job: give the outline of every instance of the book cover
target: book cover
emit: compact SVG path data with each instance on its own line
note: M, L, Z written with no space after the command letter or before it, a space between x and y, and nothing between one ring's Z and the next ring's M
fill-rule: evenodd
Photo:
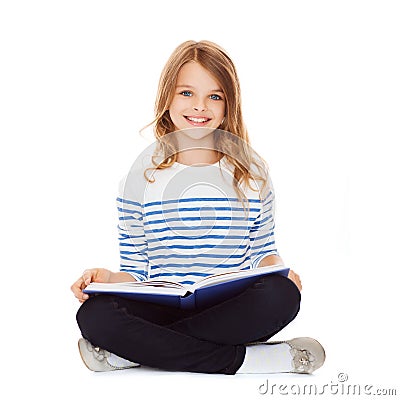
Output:
M252 269L244 270L209 276L204 278L192 285L182 285L178 283L158 280L150 280L142 282L100 283L93 282L86 287L83 292L89 294L98 294L105 293L112 294L136 300L161 304L188 309L199 308L206 308L226 300L237 295L251 285L261 277L270 274L279 274L284 276L288 276L289 268L279 264Z

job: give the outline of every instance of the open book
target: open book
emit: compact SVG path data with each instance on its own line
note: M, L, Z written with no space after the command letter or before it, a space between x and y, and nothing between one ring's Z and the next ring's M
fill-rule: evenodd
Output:
M213 275L204 278L191 285L183 285L178 283L159 280L152 280L140 282L102 283L91 282L82 292L90 294L99 294L104 293L113 294L137 300L161 304L188 309L195 308L203 308L208 307L228 299L238 294L255 282L261 276L272 274L288 275L289 268L277 263L276 265L268 266Z

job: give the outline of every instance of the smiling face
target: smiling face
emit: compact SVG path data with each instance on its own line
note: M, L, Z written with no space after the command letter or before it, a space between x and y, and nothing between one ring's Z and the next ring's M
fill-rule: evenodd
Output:
M169 113L176 130L200 127L210 128L214 129L218 128L223 120L225 112L225 100L221 85L215 79L206 69L196 62L192 61L183 65L178 74L177 81L173 98L169 108Z

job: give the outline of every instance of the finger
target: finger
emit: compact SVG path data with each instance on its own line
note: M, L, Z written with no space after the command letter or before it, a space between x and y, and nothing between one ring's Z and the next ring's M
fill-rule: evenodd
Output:
M72 287L70 288L73 293L76 294L80 292L82 288L82 278L80 278L70 286Z
M82 279L84 286L86 286L91 282L92 278L92 274L91 270L85 270L82 274Z
M93 280L94 282L95 272L96 274L96 269L88 269L83 272L82 276L85 286L89 285Z
M83 292L84 289L89 285L92 280L93 270L85 270L81 278L81 290L79 294L79 299L82 303L89 298L89 295Z
M83 283L83 282L82 278L79 278L71 287L71 289L75 297L79 299L82 295L82 289L84 288Z
M87 297L83 298L79 298L78 300L81 304L85 302L88 298L89 297L85 298Z
M75 297L82 303L89 298L89 295L85 293L83 293L83 289L87 286L84 281L84 279L85 278L81 277L71 286L71 289Z
M82 303L88 299L89 297L89 295L85 293L81 292L80 295L76 295L75 297Z
M78 294L78 298L83 301L87 300L89 297L90 296L82 291L87 287L90 282L91 278L85 279L85 277L81 277L81 283L80 290Z

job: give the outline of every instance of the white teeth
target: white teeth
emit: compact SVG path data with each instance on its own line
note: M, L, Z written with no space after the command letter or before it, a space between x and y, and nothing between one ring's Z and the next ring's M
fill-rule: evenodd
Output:
M205 118L199 118L189 117L185 117L191 121L198 123L206 122L209 119Z

